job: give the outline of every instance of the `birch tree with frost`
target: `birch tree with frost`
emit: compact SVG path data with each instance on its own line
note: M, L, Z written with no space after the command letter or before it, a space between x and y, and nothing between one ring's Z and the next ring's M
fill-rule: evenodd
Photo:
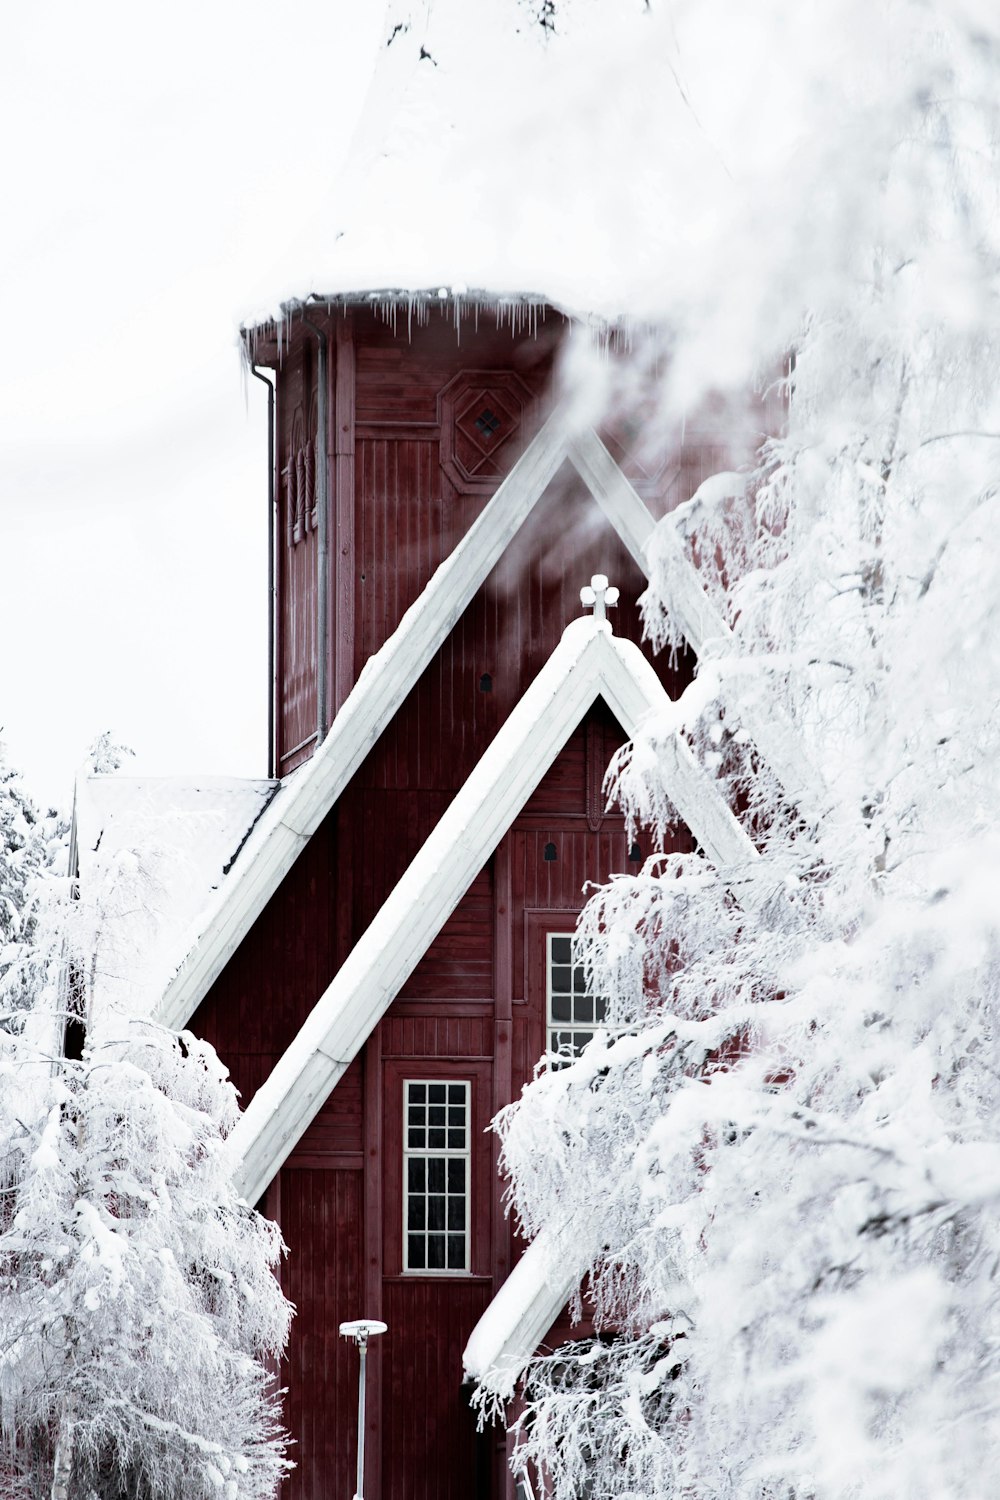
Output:
M633 53L635 87L683 88L693 119L732 164L729 197L672 205L701 236L696 263L668 267L660 310L670 338L637 343L630 381L654 380L665 423L706 390L790 360L785 431L762 444L754 472L711 480L654 535L644 619L657 644L680 645L670 599L679 542L734 632L704 651L695 680L666 722L652 724L612 765L608 788L637 822L663 828L677 817L658 779L658 741L681 726L725 787L761 852L751 874L713 869L700 854L659 856L592 895L580 925L596 990L612 997L612 1025L572 1068L542 1073L498 1123L514 1212L528 1237L547 1230L555 1275L579 1266L598 1336L532 1360L523 1376L519 1463L529 1463L545 1493L759 1500L969 1500L994 1494L1000 1447L1000 491L1000 28L994 8L969 2L933 7L914 0L748 8L710 0L650 16L646 47ZM755 751L746 723L763 712L787 725L798 747L806 792L794 803ZM479 1392L485 1406L511 1395L510 1372L497 1372ZM593 379L597 363L579 350L568 377Z

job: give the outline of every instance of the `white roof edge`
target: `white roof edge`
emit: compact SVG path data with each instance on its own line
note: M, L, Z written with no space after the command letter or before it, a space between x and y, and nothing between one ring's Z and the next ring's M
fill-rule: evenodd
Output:
M463 1352L463 1364L465 1377L485 1386L493 1396L505 1401L513 1397L517 1380L579 1285L586 1266L575 1274L555 1266L549 1230L543 1229L528 1246L475 1325Z
M571 460L593 496L648 577L649 569L646 547L656 526L644 503L595 431L588 429L574 435L570 448ZM710 647L734 656L740 652L733 631L709 597L673 525L659 530L667 573L666 587L670 610L695 653L702 657ZM793 726L781 710L764 713L754 704L744 708L744 723L753 741L791 799L805 812L816 817L826 805L827 797L818 769L805 763Z
M574 621L342 966L242 1116L230 1138L235 1173L243 1195L254 1202L275 1175L504 834L592 702L603 695L631 735L645 718L669 706L671 700L636 645L611 636L609 624L587 618ZM725 803L717 787L683 747L668 767L668 789L682 816L713 860L729 872L741 871L757 858L756 850Z
M168 985L157 1014L168 1027L184 1027L333 805L390 719L406 690L418 679L567 456L641 569L648 575L646 548L655 524L645 504L593 430L568 433L557 410L547 420L452 554L442 563L380 651L369 660L313 758L283 782L255 826L234 868L205 912L196 941ZM671 607L696 654L713 638L732 642L732 633L709 599L678 541L671 561ZM807 808L817 806L816 790L802 770L789 724L755 715L747 728L791 797Z
M183 1028L283 879L304 846L335 803L411 687L415 683L550 482L567 454L560 413L554 413L543 425L455 550L441 564L380 651L369 659L322 743L309 761L282 784L208 911L198 939L166 989L157 1016L168 1027Z
M419 308L439 311L452 319L468 310L470 314L483 307L500 311L505 308L522 307L549 310L560 317L578 319L594 316L569 309L560 299L541 291L507 287L470 286L446 279L430 283L409 286L402 280L368 288L358 287L352 283L322 291L313 290L301 296L292 296L282 300L275 311L250 315L241 322L241 334L245 337L274 326L302 311L362 307L382 311L392 308ZM612 321L599 315L602 321Z

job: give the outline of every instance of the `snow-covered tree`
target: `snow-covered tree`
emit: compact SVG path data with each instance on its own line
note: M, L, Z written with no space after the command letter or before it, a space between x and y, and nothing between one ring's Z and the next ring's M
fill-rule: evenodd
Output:
M135 753L131 748L117 741L110 731L103 731L97 736L88 749L85 762L88 772L94 775L103 775L112 774L120 770Z
M645 620L659 643L678 642L670 600L682 548L734 631L703 653L696 680L667 723L654 725L613 767L612 788L634 818L662 826L675 816L659 781L657 742L681 724L728 789L761 850L752 873L714 870L700 854L660 857L594 895L581 923L597 989L612 996L612 1027L574 1067L540 1075L499 1125L514 1207L528 1235L546 1229L555 1268L581 1267L600 1338L532 1362L525 1375L521 1447L549 1493L767 1500L991 1496L1000 1459L1000 822L1000 89L1000 29L995 9L967 0L936 8L913 0L798 6L677 3L635 60L636 87L679 88L693 123L728 165L731 186L714 201L665 204L690 222L695 264L670 266L660 301L672 366L659 391L665 421L701 392L791 357L786 431L763 445L756 473L709 482L653 539ZM794 800L769 770L748 732L765 715L797 745L801 776ZM497 1372L493 1394L508 1394L509 1372Z
M230 1182L225 1138L237 1115L236 1093L210 1046L89 1002L89 953L99 936L101 901L70 901L67 881L48 876L35 891L30 942L21 937L8 991L17 994L0 1037L0 1487L5 1495L72 1500L205 1496L263 1500L273 1494L286 1465L273 1368L287 1338L290 1310L273 1272L282 1247L278 1230L236 1197ZM88 1001L82 1058L62 1056L63 1019L82 997ZM115 866L104 893L111 902L115 880L129 873Z
M176 1037L149 1023L112 1020L93 1026L82 1062L64 1062L45 1098L40 1129L26 1122L12 1132L7 1153L7 1209L0 1241L0 1346L4 1355L0 1396L5 1444L25 1494L77 1496L271 1496L284 1468L278 1401L266 1364L284 1348L290 1312L272 1272L281 1247L277 1229L236 1198L228 1179L224 1137L236 1114L235 1094L212 1050L186 1033Z
M43 815L25 788L20 772L9 764L5 746L0 741L0 1014L19 1009L26 962L33 948L37 918L36 905L48 876L65 873L65 854L68 829L65 819L54 809Z

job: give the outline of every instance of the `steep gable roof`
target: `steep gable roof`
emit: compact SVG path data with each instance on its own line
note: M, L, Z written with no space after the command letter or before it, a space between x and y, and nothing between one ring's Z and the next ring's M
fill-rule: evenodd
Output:
M157 1015L168 1026L183 1028L392 717L403 697L431 660L567 458L639 566L648 572L645 549L656 523L644 503L593 430L571 430L559 410L547 420L456 548L441 565L380 650L368 661L314 756L283 783L245 845L232 873L203 912L198 935L165 990ZM670 605L693 649L700 654L710 642L736 653L732 631L708 597L676 537L669 561ZM796 750L790 728L778 718L754 715L746 728L794 803L813 810L821 801Z
M273 1178L549 767L580 719L599 695L633 738L644 720L670 707L671 700L636 645L612 635L608 623L587 618L574 621L487 750L240 1119L230 1139L237 1182L248 1201L255 1201ZM711 859L749 902L764 898L751 879L758 852L729 809L713 780L699 767L683 739L676 732L658 745L667 790L679 813Z

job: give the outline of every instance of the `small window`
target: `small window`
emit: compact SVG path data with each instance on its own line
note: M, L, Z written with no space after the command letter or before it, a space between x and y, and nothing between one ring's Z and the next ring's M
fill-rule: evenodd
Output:
M404 1270L437 1273L469 1270L470 1146L470 1086L468 1082L406 1080L404 1084Z
M594 994L588 983L585 969L577 960L577 939L572 934L548 934L547 941L547 1025L548 1050L561 1056L565 1060L550 1063L555 1068L562 1066L581 1053L596 1031L607 1025L607 997Z

